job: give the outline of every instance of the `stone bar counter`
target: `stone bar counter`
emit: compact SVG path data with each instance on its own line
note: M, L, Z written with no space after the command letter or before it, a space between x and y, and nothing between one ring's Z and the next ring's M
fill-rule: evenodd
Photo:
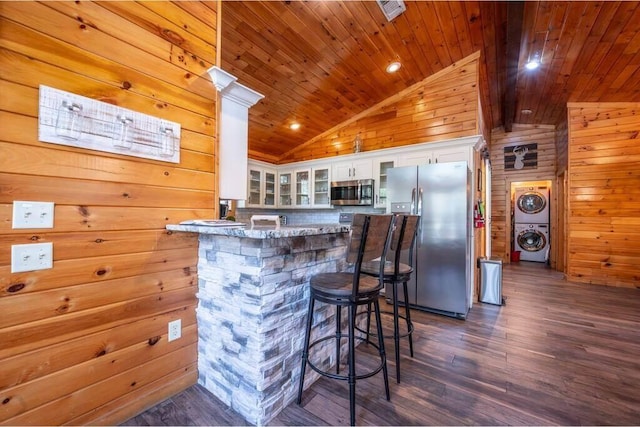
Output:
M199 339L198 350L199 383L251 423L258 425L266 424L296 397L309 296L309 279L316 273L340 271L346 269L346 252L349 239L349 226L341 224L321 224L306 226L249 229L194 225L167 225L167 230L199 233L198 290L197 318ZM321 305L314 312L315 334L335 331L335 311ZM333 365L333 346L321 349L320 359ZM319 377L314 371L308 370L305 380L307 386Z

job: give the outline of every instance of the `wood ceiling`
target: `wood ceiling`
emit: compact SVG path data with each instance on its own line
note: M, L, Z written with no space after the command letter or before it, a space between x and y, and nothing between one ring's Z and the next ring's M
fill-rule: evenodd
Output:
M265 95L264 99L250 109L249 146L251 157L277 161L282 155L353 116L477 51L481 52L481 99L491 128L502 126L509 130L511 123L556 125L566 121L566 102L640 102L640 1L539 1L515 2L469 1L405 1L406 11L391 22L387 21L376 1L222 1L222 69L238 77L239 82ZM542 65L534 71L525 70L524 65L535 54L540 56ZM385 67L398 59L403 67L395 74L386 74ZM294 120L303 126L296 132L288 129Z

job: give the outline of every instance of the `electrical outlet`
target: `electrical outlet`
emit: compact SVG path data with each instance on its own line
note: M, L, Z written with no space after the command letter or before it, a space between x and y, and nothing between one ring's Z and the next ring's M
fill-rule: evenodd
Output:
M168 340L169 342L180 338L181 336L181 319L177 319L168 323Z
M53 245L50 241L46 243L29 244L11 245L11 272L13 273L47 269L52 268L53 250Z
M19 201L13 201L13 210L12 229L35 228L53 228L54 216L54 202Z

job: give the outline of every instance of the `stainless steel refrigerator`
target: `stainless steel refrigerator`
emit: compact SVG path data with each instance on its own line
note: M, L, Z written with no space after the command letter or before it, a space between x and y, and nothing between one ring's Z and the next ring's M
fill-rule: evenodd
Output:
M414 166L393 168L388 171L388 196L391 206L391 212L413 213L421 216L414 252L414 273L409 288L409 302L410 306L464 319L470 306L471 292L471 232L472 218L471 175L466 162L451 162Z

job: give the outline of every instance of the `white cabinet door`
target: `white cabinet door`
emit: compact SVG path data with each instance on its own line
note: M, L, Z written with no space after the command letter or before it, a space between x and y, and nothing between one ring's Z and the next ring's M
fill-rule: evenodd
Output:
M462 161L466 161L471 164L472 153L471 152L472 148L468 146L460 146L454 147L440 148L433 151L433 158L435 163L440 163Z
M263 205L266 207L276 207L276 197L277 193L276 180L277 174L275 170L264 170L263 177L264 182Z
M353 179L369 179L373 178L373 168L371 159L362 159L364 160L353 161Z
M334 181L343 181L353 179L351 178L352 168L352 162L344 162L340 163L336 163L332 165L332 176Z
M311 207L311 169L305 169L303 170L298 170L294 172L295 193L294 200L295 207Z
M275 179L277 171L249 165L248 170L248 186L247 197L245 205L248 207L275 207L276 195Z
M468 146L456 146L452 147L436 148L435 149L412 152L399 155L398 166L414 166L435 163L439 163L461 161L466 161L470 163L472 156L471 152L472 148Z
M433 162L433 155L431 151L424 150L426 151L422 151L410 153L400 154L398 160L398 166L415 166L420 165L429 164Z
M346 162L335 163L332 167L332 181L338 181L354 180L365 179L369 179L373 178L373 174L372 159L363 159L361 160L357 160Z
M312 203L313 207L330 207L330 182L331 178L330 173L330 168L328 167L312 168L313 184L313 198Z
M293 203L292 193L293 189L293 173L290 171L282 171L278 173L278 207L291 207Z
M397 166L398 160L396 156L391 157L386 157L373 159L374 185L374 207L378 207L382 208L387 207L387 174L388 170Z
M260 206L261 195L262 179L262 173L261 169L249 166L248 171L248 188L247 192L246 205L252 207Z

